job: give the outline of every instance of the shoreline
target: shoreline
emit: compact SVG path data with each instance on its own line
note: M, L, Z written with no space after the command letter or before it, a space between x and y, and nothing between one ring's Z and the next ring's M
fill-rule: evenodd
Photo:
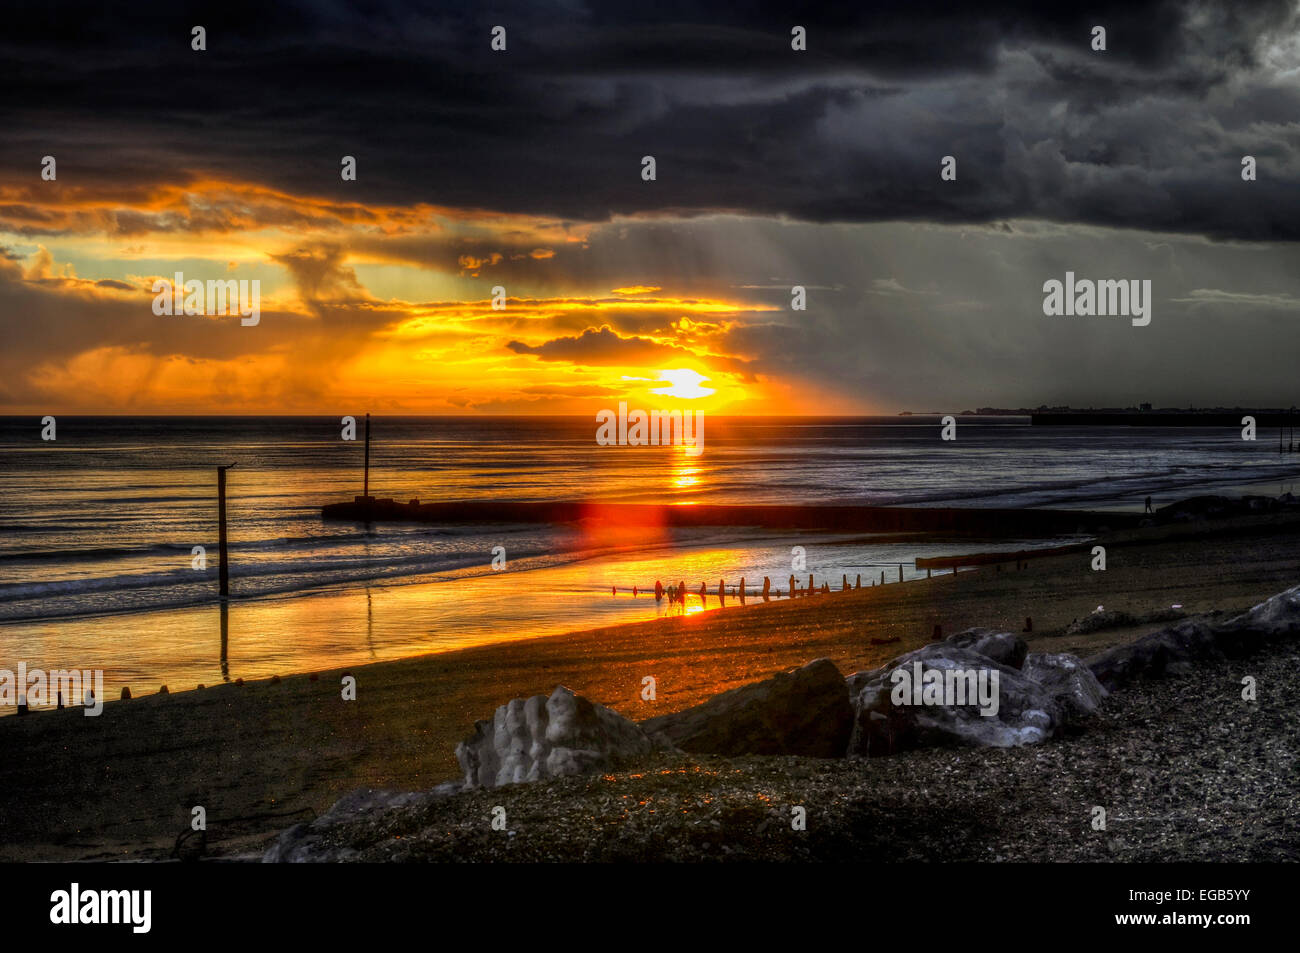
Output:
M241 856L261 848L282 829L328 808L339 796L362 786L422 791L459 774L452 749L483 718L510 699L549 692L559 683L636 721L683 709L719 693L825 656L846 672L862 671L930 640L935 624L947 634L976 625L1020 632L1027 616L1033 619L1032 649L1089 655L1152 630L1151 624L1071 636L1063 630L1099 605L1140 615L1181 603L1187 612L1242 611L1294 583L1300 543L1295 520L1266 525L1239 521L1138 530L1113 555L1107 572L1089 572L1085 553L1043 557L1019 572L972 571L933 579L700 614L618 625L351 667L358 684L355 703L340 699L342 669L107 703L100 718L86 718L75 709L0 720L0 737L11 755L0 766L0 782L10 794L0 806L0 825L9 833L0 860L166 858L195 803L206 806L210 855ZM643 676L652 674L659 684L657 703L642 702L639 693ZM871 638L897 638L899 642L873 646Z
M431 522L443 524L514 523L568 524L594 522L614 527L757 527L769 529L826 530L892 533L916 532L937 534L995 536L1050 536L1134 527L1141 523L1141 515L1116 511L1060 510L1056 509L805 504L687 504L611 503L595 501L459 501L426 503L358 496L351 502L326 503L321 509L322 520L357 522Z
M669 534L651 531L588 534L589 552L545 560L512 558L508 572L492 572L486 563L467 573L396 578L261 595L237 596L224 603L215 598L188 605L6 622L10 652L33 668L103 669L110 699L126 686L139 698L166 684L173 691L240 678L253 680L405 658L530 637L547 637L666 616L717 610L717 581L728 580L728 609L738 600L736 585L745 577L747 599L761 599L763 573L771 573L773 598L787 599L792 542L808 547L808 571L840 590L843 576L870 586L883 570L893 585L900 563L909 579L927 574L911 565L925 553L988 548L992 541L895 534L708 532L686 530ZM687 606L654 602L652 591L657 578L671 585L682 571L692 580ZM124 627L142 634L133 644L123 645L116 633ZM1019 549L1053 542L1022 539L1003 543ZM710 596L703 606L698 595L700 580L706 580ZM13 706L0 709L0 719L13 715ZM639 597L631 598L632 583L640 587Z

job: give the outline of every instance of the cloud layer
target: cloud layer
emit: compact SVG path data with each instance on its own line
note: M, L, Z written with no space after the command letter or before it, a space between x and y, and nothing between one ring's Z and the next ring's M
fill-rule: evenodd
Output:
M1033 218L1256 239L1295 239L1300 228L1300 58L1294 2L1097 2L1084 14L1029 0L971 5L896 0L817 14L774 3L705 6L695 3L591 5L565 0L517 0L482 10L447 4L228 4L155 14L85 3L25 4L7 13L0 54L12 68L0 117L8 133L0 162L5 183L34 182L40 155L56 155L63 189L186 185L197 173L360 206L477 208L584 221L604 221L614 214L724 210L818 221L987 221ZM1247 153L1259 159L1259 181L1243 185L1239 161ZM944 155L958 158L958 181L942 183L937 171ZM207 29L207 52L190 50L190 29L197 22ZM792 51L789 31L797 23L808 30L807 52ZM340 182L340 158L357 157L357 182ZM507 51L490 50L490 29L507 27ZM643 155L657 157L657 181L639 178ZM1092 26L1107 28L1107 51L1090 49Z

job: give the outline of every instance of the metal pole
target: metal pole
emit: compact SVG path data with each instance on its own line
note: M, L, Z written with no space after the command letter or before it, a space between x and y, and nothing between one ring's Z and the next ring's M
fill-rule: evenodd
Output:
M364 465L363 490L363 496L369 498L368 487L368 476L370 445L370 414L366 413L366 420L365 444Z

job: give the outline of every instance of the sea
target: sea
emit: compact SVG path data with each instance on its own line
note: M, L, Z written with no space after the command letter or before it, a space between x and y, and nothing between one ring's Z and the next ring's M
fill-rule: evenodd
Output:
M658 529L616 532L586 525L486 525L366 524L322 520L320 507L362 494L366 417L359 415L350 429L341 417L58 417L53 441L37 417L0 417L0 667L103 669L111 693L128 684L137 692L332 668L640 620L674 612L715 611L719 602L694 596L681 608L653 599L654 582L737 586L743 576L752 595L767 575L785 598L793 565L833 584L888 584L926 574L911 565L918 556L1056 545L1069 539L899 542L870 534L729 528ZM1135 511L1203 493L1294 493L1300 480L1300 453L1279 453L1275 433L1247 442L1235 428L1035 427L1024 417L959 417L955 440L941 441L939 417L706 418L701 455L676 447L599 446L594 417L371 417L368 491L396 499L769 504L850 503L903 506L1018 507ZM231 598L217 598L217 471L226 465Z

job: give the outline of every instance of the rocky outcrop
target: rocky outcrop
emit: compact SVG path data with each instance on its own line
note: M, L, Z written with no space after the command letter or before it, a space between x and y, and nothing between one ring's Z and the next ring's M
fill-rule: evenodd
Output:
M1083 662L1071 654L1029 654L1027 643L1018 634L974 627L899 657L881 668L852 675L847 681L854 714L849 756L875 756L929 746L981 746L1006 747L1041 742L1095 712L1107 693Z
M263 856L263 863L335 862L346 860L355 853L350 847L330 842L329 835L334 828L346 827L352 829L383 821L395 810L420 806L457 793L463 788L460 782L448 782L426 792L398 792L368 789L354 791L340 799L324 814L311 822L298 824L284 831Z
M727 755L797 755L826 758L843 756L852 730L853 712L843 675L830 660L823 657L792 671L723 693L696 707L643 721L642 727L654 738L688 752Z
M1277 594L1244 614L1224 621L1202 618L1192 619L1150 634L1131 643L1120 645L1089 659L1087 664L1102 685L1111 691L1140 678L1152 678L1187 673L1193 663L1247 657L1271 642L1300 635L1300 585Z
M1059 708L1066 726L1076 724L1096 712L1108 694L1087 665L1076 656L1066 653L1030 653L1025 659L1021 674L1042 686Z
M879 669L855 674L849 679L855 716L847 754L860 757L886 755L921 747L948 746L1012 747L1042 741L1054 735L1064 724L1063 712L1048 690L1013 668L972 650L947 642L933 643L906 654Z
M639 726L614 712L560 686L548 697L540 695L525 699L516 699L499 707L491 721L477 721L474 734L456 747L456 757L463 771L467 787L487 787L584 773L606 768L615 760L647 754L657 746Z

